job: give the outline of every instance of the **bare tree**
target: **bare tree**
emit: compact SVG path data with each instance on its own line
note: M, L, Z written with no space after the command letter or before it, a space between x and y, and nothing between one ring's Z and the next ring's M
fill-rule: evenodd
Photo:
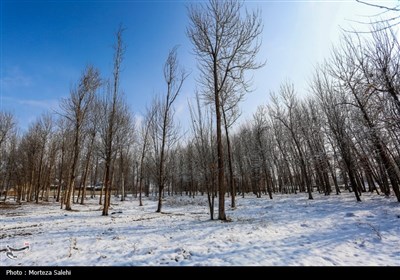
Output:
M295 182L293 174L294 172L293 164L291 164L290 157L290 144L287 143L293 143L289 140L290 136L284 128L283 124L278 120L274 116L273 111L269 110L269 112L271 119L271 125L273 137L273 141L278 152L279 156L276 156L276 161L280 162L276 164L279 171L278 179L279 189L282 192L290 192L297 193L298 185L295 186ZM287 187L289 184L290 188Z
M174 129L173 118L173 104L181 91L184 82L188 75L186 71L182 68L180 68L177 56L177 47L174 47L169 53L163 69L164 77L167 87L166 97L155 99L153 105L153 110L157 110L152 119L153 123L153 141L155 145L155 151L156 167L157 171L156 175L156 179L158 187L158 204L156 212L161 212L163 191L165 186L166 178L165 165L169 146L176 140L176 133Z
M101 111L100 109L101 105L99 98L95 98L93 104L92 109L89 113L89 120L90 120L85 128L85 132L88 136L86 143L86 157L84 162L84 166L82 166L83 170L83 175L81 181L82 194L80 203L84 205L84 201L86 193L86 184L89 172L90 166L93 160L92 157L94 150L96 137L98 133L99 123Z
M214 154L215 154L213 145L214 141L213 125L211 116L207 110L203 111L201 106L198 92L196 92L196 108L194 108L189 104L190 113L192 122L192 128L194 135L193 143L197 153L197 163L200 168L196 170L201 174L199 174L206 189L211 220L214 220L214 195L215 191L214 182L215 175L214 158Z
M316 72L311 88L319 100L318 101L327 119L327 124L334 138L342 158L353 189L356 197L356 201L361 201L355 175L355 157L351 148L351 138L349 135L348 127L349 119L346 111L347 107L338 106L338 104L346 104L343 102L346 98L342 89L336 86L327 73L327 69L323 67Z
M224 161L222 137L222 118L221 114L222 94L234 94L243 91L249 90L251 80L244 74L249 70L259 69L263 64L256 64L256 56L260 48L261 44L258 39L263 29L260 14L259 12L247 13L243 19L241 15L242 2L233 0L225 1L211 0L206 4L193 5L189 7L189 14L190 24L187 30L187 34L193 45L194 52L198 59L201 76L199 80L203 87L203 93L206 98L214 103L216 122L217 140L218 176L219 204L218 219L226 221L225 206Z
M49 114L44 114L29 126L28 130L22 138L19 147L20 152L19 156L23 158L21 161L25 175L21 174L21 177L24 177L21 183L25 183L27 186L27 201L35 200L36 203L39 203L40 195L40 191L42 191L41 199L47 191L46 198L50 192L47 187L49 187L49 179L47 175L51 172L51 166L50 165L54 159L54 155L49 154L54 152L54 146L49 144L51 143L52 125L53 121Z
M156 112L155 111L153 107L152 109L148 110L144 119L142 122L141 127L141 138L142 144L141 142L140 160L139 167L140 165L140 170L138 175L139 183L139 206L143 206L142 199L143 185L145 166L145 160L147 153L148 155L150 133L150 129Z
M395 109L395 115L398 115L394 119L395 122L400 123L400 90L398 86L400 78L400 45L395 31L392 27L384 30L372 33L372 40L361 40L358 36L358 40L364 47L362 53L358 58L358 62L363 72L364 78L370 92L375 95L382 95L382 98L390 100L392 102ZM379 25L377 25L375 29L379 29Z
M12 129L12 130L7 137L8 138L6 143L7 145L6 149L0 150L1 155L0 159L0 175L3 179L0 179L0 193L2 192L1 187L3 187L4 201L8 200L7 199L8 191L13 187L17 203L20 203L22 198L23 180L22 181L24 171L22 168L21 160L19 156L19 147L20 139L16 129Z
M0 112L0 151L1 149L3 144L7 139L7 138L15 127L16 126L16 122L13 114L7 112L1 111Z
M282 123L284 127L288 130L293 141L299 159L300 167L302 175L302 180L307 189L309 199L313 199L312 193L312 189L310 176L307 171L306 156L304 148L302 144L301 129L301 114L298 107L298 102L296 99L295 94L294 85L289 83L281 84L280 92L285 108L281 107L277 98L273 98L275 108L270 107L271 112L273 112L273 116Z
M231 208L236 208L235 196L235 192L233 168L233 161L231 143L229 131L233 124L237 121L241 114L238 106L240 101L244 98L244 91L237 94L231 94L235 92L233 87L223 92L222 96L221 109L222 113L226 139L227 151L228 161L229 181L228 179L229 186L229 190L231 194Z
M0 180L0 197L1 195L2 189L4 185L5 180L7 177L6 173L9 166L6 162L10 160L9 159L6 147L9 141L11 144L15 141L11 141L14 137L13 136L16 132L16 123L14 115L8 112L0 111L0 177L3 177ZM5 195L7 196L7 191L5 191Z
M253 116L254 122L253 127L255 139L253 140L256 142L255 146L258 152L258 156L260 157L261 164L264 180L267 186L267 191L270 199L273 199L272 194L272 177L270 169L267 165L267 159L266 142L265 135L267 132L268 127L266 118L268 115L266 111L264 106L259 106L256 112Z
M68 172L66 200L65 203L66 210L71 210L71 198L75 184L75 180L81 148L82 136L82 132L84 125L87 120L88 113L94 100L95 94L101 83L99 71L92 66L88 66L85 70L76 88L72 89L68 99L63 99L60 106L63 111L63 116L67 118L73 128L73 133L74 137L73 142L73 155L70 168Z
M126 190L127 180L128 171L126 167L126 163L128 160L131 148L134 143L135 139L134 135L135 129L133 119L131 114L126 103L122 103L119 112L117 122L118 127L115 140L115 144L117 151L119 163L119 186L121 187L116 189L121 191L121 201L124 201L127 194Z
M380 25L379 28L375 28L370 31L372 33L382 31L386 29L390 29L392 27L398 26L400 23L400 4L390 6L383 3L381 4L371 3L371 1L356 0L357 2L366 6L372 7L377 9L381 12L370 17L371 18L370 22L362 21L357 21L358 23L365 24ZM390 13L392 13L395 15L389 15L389 17L383 18L381 17ZM362 32L354 31L357 33L364 33Z
M57 187L56 202L60 202L60 196L63 201L61 194L64 198L66 193L64 189L65 185L65 170L69 171L66 166L69 162L69 152L68 154L69 147L68 143L72 142L71 139L71 128L68 124L66 118L57 118L57 128L55 137L59 140L57 141L58 145L58 156L59 160L58 165ZM63 205L61 202L61 209Z
M125 51L125 47L122 36L124 31L124 27L120 26L116 33L116 42L114 46L114 64L112 85L108 85L104 99L102 101L102 116L100 132L102 157L105 165L104 184L105 193L104 200L104 205L102 215L104 216L108 215L108 211L110 206L111 192L113 176L113 167L118 151L118 140L123 141L124 137L123 135L129 128L131 121L128 108L119 87L120 81L121 67Z
M387 149L380 135L382 132L378 129L377 124L372 114L375 110L371 110L371 96L377 92L377 86L373 86L365 80L373 74L368 72L368 64L364 59L369 56L364 54L364 50L360 47L359 42L354 42L350 36L344 36L341 47L342 48L334 49L329 70L330 74L337 79L338 84L348 93L351 99L347 100L346 104L356 108L359 112L368 130L367 134L374 148L388 175L394 191L399 202L400 202L400 180L392 161L388 154ZM398 95L398 90L396 90L396 80L397 72L396 70L390 75L389 69L383 71L377 67L375 75L384 76L380 83L394 100ZM391 49L384 43L390 43L383 41L378 52L384 52L385 47ZM393 57L387 55L385 60L389 60ZM391 78L392 74L395 79Z

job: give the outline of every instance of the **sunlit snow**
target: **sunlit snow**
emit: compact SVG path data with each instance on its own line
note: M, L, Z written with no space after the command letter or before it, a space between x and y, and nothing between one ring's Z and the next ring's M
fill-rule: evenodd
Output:
M271 265L309 266L342 265L383 265L400 266L400 207L393 196L389 198L368 193L362 195L363 202L357 203L351 193L328 196L314 194L315 200L309 201L306 194L290 195L276 195L272 201L266 197L258 198L249 195L237 198L237 209L230 210L227 197L227 212L230 222L210 221L206 196L198 196L194 199L183 196L165 197L163 214L155 213L156 200L145 198L143 207L139 207L137 199L129 197L124 203L113 197L111 215L107 217L101 216L101 207L96 199L89 199L86 205L73 205L74 211L60 210L58 203L24 204L19 207L0 205L0 247L20 247L27 243L31 246L30 251L15 253L17 259L9 259L1 252L0 261L1 266L19 265L28 266L147 266L220 266L243 265L248 266Z

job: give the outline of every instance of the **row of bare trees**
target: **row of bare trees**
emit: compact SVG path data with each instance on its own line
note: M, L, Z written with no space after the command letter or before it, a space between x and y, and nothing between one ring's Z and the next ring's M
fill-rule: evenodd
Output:
M61 100L59 113L42 115L23 133L18 133L16 121L12 114L0 112L0 191L5 200L11 193L17 201L56 201L70 211L75 203L84 203L88 197L97 198L103 207L103 215L108 215L111 195L119 196L122 201L129 195L137 198L142 206L142 195L158 197L157 213L162 211L162 198L166 195L207 195L211 219L214 219L215 198L218 198L218 219L225 220L225 196L230 195L231 207L235 209L235 196L251 192L260 197L265 194L271 199L278 193L305 193L311 200L315 191L327 195L348 190L360 201L363 192L369 191L389 195L393 193L400 202L400 76L400 48L396 34L391 26L375 26L369 34L346 34L327 60L317 67L311 80L307 97L299 98L294 85L287 81L277 91L270 94L268 104L259 106L252 119L232 129L240 115L239 103L250 89L251 83L248 73L264 66L255 59L261 47L260 35L263 28L259 11L243 14L242 2L212 0L188 7L190 24L186 30L199 66L198 88L193 102L189 102L192 130L189 136L183 137L174 122L174 102L181 91L188 74L179 64L176 47L170 51L164 65L165 94L155 98L140 122L136 122L120 88L121 71L125 50L122 26L118 29L114 48L113 73L110 79L102 78L99 70L92 66L86 68L68 98Z
M334 192L339 195L344 189L353 192L357 201L361 201L362 193L368 191L389 196L392 192L400 203L399 185L400 181L400 99L400 46L395 32L389 27L374 26L369 35L345 34L339 46L333 49L331 57L317 67L309 86L309 96L299 99L293 84L287 81L283 83L277 92L271 93L269 105L260 105L252 119L238 128L231 141L231 150L228 149L229 134L224 135L222 143L226 143L224 150L224 162L233 161L233 176L224 176L224 182L233 182L234 187L230 189L232 197L238 192L243 195L249 191L260 197L264 193L272 199L274 193L290 193L305 192L311 200L315 191L328 195ZM200 105L199 97L191 111L194 135L183 153L191 151L191 161L186 166L197 165L195 173L185 177L195 191L207 191L211 214L214 209L212 195L216 195L215 185L218 168L215 164L215 159L218 155L215 145L215 130L209 112ZM225 166L225 172L229 175L229 168Z
M114 48L114 66L111 80L102 78L99 70L92 66L86 67L76 85L71 88L70 97L60 100L60 110L53 114L47 113L37 119L22 135L18 133L15 119L12 114L1 112L0 121L1 180L0 185L5 201L11 192L17 202L26 201L49 201L51 197L67 210L72 210L74 202L84 204L89 191L92 198L99 194L99 204L103 205L103 215L108 215L111 195L113 191L124 200L129 191L141 197L143 180L147 186L144 190L148 196L150 181L156 183L161 194L165 184L166 163L167 155L177 139L177 130L174 130L172 105L181 89L187 73L179 68L176 48L171 50L164 67L164 76L167 86L166 97L155 99L147 116L137 132L133 115L128 106L120 87L121 68L125 50L123 39L124 28L120 27L116 34L116 42ZM161 212L161 198L158 211Z

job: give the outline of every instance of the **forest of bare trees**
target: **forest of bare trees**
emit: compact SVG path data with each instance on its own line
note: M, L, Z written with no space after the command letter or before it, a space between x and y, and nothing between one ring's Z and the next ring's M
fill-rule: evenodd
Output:
M20 131L15 116L7 111L0 111L0 198L5 201L10 198L19 203L26 202L56 201L67 210L72 210L77 202L83 204L88 197L97 198L102 206L102 215L108 215L111 196L118 196L122 201L130 194L143 206L142 196L154 196L159 202L157 212L162 212L162 198L166 196L185 195L190 196L204 195L208 202L211 219L214 219L214 200L218 201L218 219L225 220L225 197L231 197L231 207L235 208L235 195L245 196L250 193L271 199L277 194L298 194L313 199L314 192L339 195L344 191L354 193L355 200L361 201L365 192L395 196L400 203L400 47L395 28L390 22L379 22L372 24L370 33L343 32L340 43L332 48L331 55L318 65L310 76L308 92L300 94L291 80L283 81L279 89L267 95L251 119L239 123L240 103L246 93L251 91L251 73L264 66L264 60L256 55L262 47L260 35L263 28L260 11L243 13L242 2L212 0L188 7L189 24L187 31L199 69L198 88L190 101L191 133L184 137L174 121L174 102L189 73L179 66L178 48L172 48L163 67L166 92L154 99L142 121L138 123L126 100L124 91L120 86L120 75L125 51L123 27L117 30L114 43L113 71L110 78L90 64L84 69L80 78L71 88L69 97L60 101L60 111L43 114L24 131Z

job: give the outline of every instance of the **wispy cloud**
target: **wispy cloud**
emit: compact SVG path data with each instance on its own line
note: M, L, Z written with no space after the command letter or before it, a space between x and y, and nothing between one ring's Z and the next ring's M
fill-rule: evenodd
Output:
M27 131L29 125L37 120L38 116L45 112L53 113L56 112L59 107L59 101L56 99L43 99L21 98L15 98L7 96L1 97L0 110L5 110L13 113L17 117L18 123L19 128L23 131Z
M10 104L14 103L15 104L31 107L43 109L54 109L58 108L59 100L55 99L44 99L40 100L28 99L19 99L7 97L3 97L3 101L5 101Z
M33 79L22 71L19 66L15 66L8 68L4 69L3 75L0 79L0 84L2 89L4 90L13 88L18 87L29 87L33 85Z
M34 107L38 107L48 109L53 109L57 107L58 105L58 100L52 100L54 99L46 100L32 100L24 99L22 100L21 100L16 101L20 104Z

